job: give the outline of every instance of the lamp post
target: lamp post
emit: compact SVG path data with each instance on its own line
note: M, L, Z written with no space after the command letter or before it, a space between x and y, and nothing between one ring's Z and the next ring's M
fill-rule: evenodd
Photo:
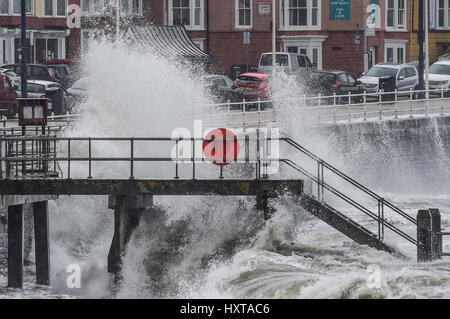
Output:
M120 36L120 0L116 0L116 39L118 40Z
M27 90L27 65L26 54L27 50L26 33L26 0L21 0L21 43L22 41L21 50L21 86L22 98L26 98L28 97Z
M429 95L429 91L428 93L429 85L429 5L428 0L425 0L425 86L426 98L428 101Z
M275 68L276 62L276 0L272 0L272 73L273 73Z

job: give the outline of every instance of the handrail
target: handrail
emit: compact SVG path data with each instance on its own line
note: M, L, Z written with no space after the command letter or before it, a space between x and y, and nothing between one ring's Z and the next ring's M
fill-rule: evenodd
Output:
M367 208L360 204L330 185L324 182L320 182L315 176L311 174L290 160L281 160L286 164L314 181L314 182L319 183L326 189L346 202L359 210L379 223L388 228L397 234L417 246L417 240L416 240L383 218L376 215Z
M382 200L384 204L411 222L417 225L417 220L407 214L397 207L371 190L350 177L330 164L320 158L296 142L289 138L283 137L279 140L283 140L312 159L320 163L325 167L343 179L378 201Z

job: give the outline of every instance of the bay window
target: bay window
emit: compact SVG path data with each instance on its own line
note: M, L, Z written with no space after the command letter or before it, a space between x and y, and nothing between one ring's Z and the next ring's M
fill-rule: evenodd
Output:
M438 28L443 29L450 29L450 0L437 0L438 4L437 16L438 24L437 23Z
M406 0L387 0L386 5L386 29L395 29L406 30Z
M57 16L58 17L63 17L67 16L67 0L45 0L43 1L44 9L44 16L51 17Z
M204 0L167 0L165 4L167 9L168 17L168 25L184 25L188 29L203 29L204 4Z
M296 30L301 29L320 29L320 0L280 0L280 24L282 29L292 29Z
M252 0L236 0L236 9L235 13L236 21L236 28L250 28L252 25Z
M112 14L113 10L116 6L116 0L81 0L81 6L83 15L106 15ZM125 16L132 15L142 15L142 0L120 0L120 13Z
M0 0L0 15L20 15L21 13L21 0ZM33 2L35 1L30 0L26 0L26 13L30 15L33 11Z

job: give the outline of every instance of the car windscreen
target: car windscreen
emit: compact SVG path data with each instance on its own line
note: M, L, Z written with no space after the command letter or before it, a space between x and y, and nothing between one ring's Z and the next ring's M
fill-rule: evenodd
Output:
M68 66L63 65L59 65L57 66L50 66L50 69L57 71L59 75L64 77L66 76L70 76L70 70Z
M71 88L74 89L83 90L87 90L88 86L88 82L87 78L83 78L75 82Z
M433 74L448 75L450 75L450 65L441 64L437 64L435 63L430 67L429 72Z
M317 72L313 72L315 73L311 73L310 77L313 81L328 82L332 82L336 81L336 77L335 74L331 73Z
M45 94L45 86L43 85L32 83L27 83L27 91L31 93L36 93ZM19 85L17 89L19 91L21 90L21 86Z
M279 65L284 66L289 65L289 58L287 54L276 54L276 64ZM264 54L261 59L260 64L260 66L272 66L272 54Z
M390 77L394 76L395 77L397 73L398 70L395 68L383 67L377 66L373 66L366 75L368 76L377 77L385 77L390 76Z
M258 78L249 76L239 76L237 79L237 80L239 83L248 84L258 84L263 81L262 80Z

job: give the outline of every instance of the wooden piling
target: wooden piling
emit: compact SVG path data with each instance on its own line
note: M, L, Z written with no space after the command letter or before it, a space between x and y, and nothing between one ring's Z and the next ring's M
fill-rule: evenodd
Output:
M24 249L24 230L23 209L23 205L16 205L12 206L8 206L8 287L23 289L23 277L24 255L23 257Z
M418 243L417 248L417 261L422 262L433 261L441 258L442 254L442 237L439 233L441 232L441 219L440 215L439 210L435 209L430 209L426 210L419 210L417 217L417 239Z
M127 245L135 228L139 225L140 218L142 213L146 208L150 208L153 204L153 195L137 195L121 196L109 196L109 208L114 208L114 234L108 256L108 272L118 275L120 274L122 259Z
M37 284L44 285L49 285L50 281L50 262L49 239L49 226L48 205L48 201L42 201L33 203L34 226L35 244L36 275L36 280Z

